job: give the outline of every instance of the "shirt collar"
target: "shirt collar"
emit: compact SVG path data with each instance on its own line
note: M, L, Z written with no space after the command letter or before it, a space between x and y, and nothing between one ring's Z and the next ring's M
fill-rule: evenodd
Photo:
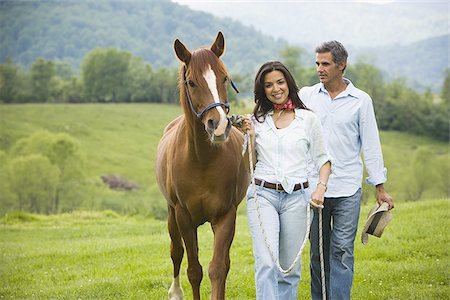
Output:
M341 91L339 98L342 97L351 97L358 98L357 91L356 87L353 84L349 79L345 78L343 78L344 82L348 83L346 88L342 93ZM324 83L320 83L318 84L317 93L324 93L328 94L327 90L326 89L323 84Z
M297 108L294 109L295 114L295 118L303 118L303 117L301 113L301 109L297 107ZM274 110L272 110L268 112L267 115L272 116L274 114Z

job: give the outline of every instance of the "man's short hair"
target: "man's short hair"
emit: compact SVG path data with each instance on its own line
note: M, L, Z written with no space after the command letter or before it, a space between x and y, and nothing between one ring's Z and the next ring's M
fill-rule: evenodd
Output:
M331 52L333 59L333 60L336 64L345 63L345 65L348 57L348 54L344 46L339 42L334 40L335 41L331 41L325 42L320 45L316 47L315 52L318 53L322 53Z

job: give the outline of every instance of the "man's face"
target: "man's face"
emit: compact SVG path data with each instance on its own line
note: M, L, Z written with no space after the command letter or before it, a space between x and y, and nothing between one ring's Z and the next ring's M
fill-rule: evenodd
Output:
M316 53L316 58L317 72L319 80L325 85L335 82L340 81L342 77L345 65L344 63L336 64L333 59L331 52L327 52L323 53Z

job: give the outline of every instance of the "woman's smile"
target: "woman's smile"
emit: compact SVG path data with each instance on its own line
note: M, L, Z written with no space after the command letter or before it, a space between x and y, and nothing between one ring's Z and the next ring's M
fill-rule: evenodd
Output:
M289 94L289 88L286 80L283 73L277 70L269 72L265 75L264 82L264 88L266 96L272 103L279 104L284 104L288 100Z

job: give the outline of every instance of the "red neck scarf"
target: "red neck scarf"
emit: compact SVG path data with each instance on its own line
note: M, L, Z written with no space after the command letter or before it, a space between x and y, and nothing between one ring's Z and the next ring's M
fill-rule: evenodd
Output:
M285 103L280 105L281 104L273 104L274 109L281 109L294 110L296 107L297 106L293 103L292 103L291 99L288 99Z

